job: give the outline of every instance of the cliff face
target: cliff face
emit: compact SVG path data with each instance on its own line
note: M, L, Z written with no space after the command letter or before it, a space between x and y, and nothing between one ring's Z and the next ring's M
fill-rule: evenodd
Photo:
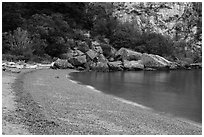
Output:
M144 32L154 32L169 36L177 41L183 40L187 41L191 41L198 32L200 28L199 28L202 23L200 24L195 24L202 18L202 14L200 18L199 11L201 7L202 10L202 3L200 6L196 5L196 7L194 4L186 2L187 3L181 2L170 2L166 3L162 2L143 2L145 3L140 2L137 2L133 3L115 3L116 9L114 15L118 17L122 22L133 22L135 26L139 31ZM194 9L196 8L197 10Z

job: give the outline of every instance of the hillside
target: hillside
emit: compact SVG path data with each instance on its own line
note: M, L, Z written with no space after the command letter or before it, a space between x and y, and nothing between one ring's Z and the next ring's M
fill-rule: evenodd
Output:
M202 3L161 3L156 2L124 3L81 3L60 3L62 2L54 3L33 3L35 2L27 3L11 3L3 2L3 11L2 15L3 29L3 48L3 59L12 61L19 60L33 61L35 62L50 61L57 60L54 58L62 58L62 56L77 48L82 47L84 49L93 49L95 45L92 43L98 43L103 50L110 49L118 50L123 47L142 53L154 54L162 56L171 61L182 61L190 63L197 62L201 62L202 50L201 51L202 31ZM115 55L107 55L110 53L104 53L106 57L113 56Z

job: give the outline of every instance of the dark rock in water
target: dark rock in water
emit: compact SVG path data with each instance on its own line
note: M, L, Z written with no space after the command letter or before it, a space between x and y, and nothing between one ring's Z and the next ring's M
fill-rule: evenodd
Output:
M83 65L87 62L86 57L86 55L82 55L84 56L77 56L70 59L69 62L74 66L85 66Z
M117 61L113 62L108 62L109 69L115 71L119 71L123 70L123 66L121 61Z
M127 61L135 60L136 61L141 59L142 55L143 54L135 51L129 50L131 49L122 48L116 52L115 56L117 60L129 60Z
M167 67L167 70L170 66L171 62L162 57L157 55L143 53L145 54L142 55L141 62L146 68L151 68L162 69L166 69Z
M89 59L94 60L96 57L97 59L98 53L96 51L89 49L86 53L86 55Z
M73 66L66 60L61 59L57 59L54 63L53 67L60 69L67 69L68 68L72 69L75 67Z
M124 69L129 70L143 70L144 68L144 66L141 62L141 60L137 61L132 61L124 60Z

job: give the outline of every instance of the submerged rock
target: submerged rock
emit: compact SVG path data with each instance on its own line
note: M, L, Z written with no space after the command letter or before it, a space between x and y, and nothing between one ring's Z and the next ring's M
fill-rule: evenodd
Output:
M123 48L122 48L116 52L115 56L117 59L118 60L122 59L123 60L129 60L127 61L135 60L136 61L141 59L142 55L142 53L134 51L129 49Z

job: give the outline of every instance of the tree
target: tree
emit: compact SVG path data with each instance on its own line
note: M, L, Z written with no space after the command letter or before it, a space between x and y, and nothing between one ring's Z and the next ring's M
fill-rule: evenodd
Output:
M50 16L46 15L36 14L37 15L33 15L31 19L30 19L24 24L24 28L25 28L30 32L33 39L37 37L38 37L43 40L46 45L42 48L45 52L47 54L54 57L55 55L56 57L63 53L66 53L69 48L69 45L67 45L67 40L73 35L73 31L69 26L65 20L64 22L63 16L60 14L53 14Z

